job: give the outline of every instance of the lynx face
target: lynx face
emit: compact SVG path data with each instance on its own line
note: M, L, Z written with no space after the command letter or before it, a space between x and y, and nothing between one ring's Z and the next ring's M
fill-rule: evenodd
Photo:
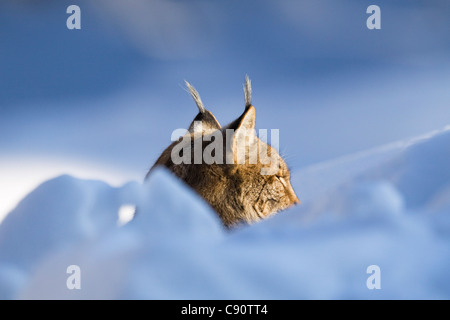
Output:
M255 133L255 110L250 101L250 81L246 78L245 92L246 106L244 113L232 123L222 128L212 113L204 108L199 96L193 87L187 84L190 91L199 108L200 112L191 124L187 133L169 146L161 155L153 166L164 165L201 195L216 211L226 227L231 227L242 222L251 223L268 217L299 202L297 197L290 183L290 173L288 167L276 150L258 138ZM199 158L199 151L203 157Z

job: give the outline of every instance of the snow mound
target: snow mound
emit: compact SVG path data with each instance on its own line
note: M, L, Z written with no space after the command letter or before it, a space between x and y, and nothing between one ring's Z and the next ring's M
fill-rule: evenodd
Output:
M165 169L157 169L145 184L129 183L119 188L114 188L102 182L82 180L64 176L45 182L28 196L11 212L0 226L0 298L41 299L391 299L450 299L450 277L446 269L450 263L450 130L444 130L426 137L400 143L304 169L293 174L293 183L303 204L250 227L242 227L230 232L225 231L212 209L190 189ZM117 225L118 212L122 206L131 204L137 207L134 219L122 226ZM80 267L80 289L69 289L67 268L73 265ZM379 266L379 289L371 289L367 286L371 265Z
M111 236L131 229L136 237L143 235L152 239L159 244L162 237L166 243L192 243L215 239L221 236L223 232L220 222L208 205L189 189L174 178L172 174L160 169L155 171L148 183L144 185L133 182L127 184L120 188L114 188L100 181L81 180L66 175L45 182L23 200L6 218L0 226L0 285L2 289L0 298L14 298L16 291L39 263L56 253L69 252L79 245L87 245L86 249L94 249L94 257L99 258L104 254L120 249L121 240L111 239L112 243L105 245L104 240ZM71 263L65 267L62 273L53 267L45 270L47 276L39 291L47 290L51 297L58 298L52 291L51 283L57 281L59 274L67 278L66 269ZM130 204L138 206L134 220L125 226L118 228L118 212L121 207ZM98 252L93 243L101 243L102 252ZM63 280L64 288L68 290Z

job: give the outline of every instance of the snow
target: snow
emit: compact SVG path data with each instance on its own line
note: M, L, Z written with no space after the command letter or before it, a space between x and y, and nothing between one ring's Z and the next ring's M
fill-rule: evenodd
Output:
M65 175L46 181L24 198L0 225L0 298L11 299L448 299L450 295L450 280L447 269L450 262L449 171L450 129L446 128L421 138L406 141L303 169L293 173L294 187L302 199L302 190L312 188L301 204L253 226L242 226L230 232L225 230L211 208L190 189L165 169L156 170L146 183L130 182L119 187L113 187L101 181L80 179ZM80 266L81 273L81 289L68 290L66 268L72 265ZM369 275L366 271L370 265L379 265L381 272L381 289L369 290L365 284ZM130 213L130 206L137 207L134 218L127 223L118 224L119 212L125 206ZM316 189L307 181L318 181L323 185Z
M72 159L53 157L36 157L31 158L22 156L18 158L5 156L0 161L0 174L1 178L0 189L0 223L8 212L12 210L23 197L29 193L44 181L65 174L87 179L99 179L107 182L115 186L121 185L129 180L133 175L125 170L107 166L103 163L96 163L93 161L85 161L78 159Z

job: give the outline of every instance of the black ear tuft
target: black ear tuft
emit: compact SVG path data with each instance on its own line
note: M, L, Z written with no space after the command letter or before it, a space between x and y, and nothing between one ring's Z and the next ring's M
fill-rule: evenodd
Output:
M246 108L252 105L251 102L251 96L252 92L251 85L251 81L248 76L249 75L246 75L245 80L244 88L245 106Z
M204 113L206 110L201 99L199 94L195 88L187 81L185 79L185 83L186 85L188 90L197 106L200 112L200 113Z

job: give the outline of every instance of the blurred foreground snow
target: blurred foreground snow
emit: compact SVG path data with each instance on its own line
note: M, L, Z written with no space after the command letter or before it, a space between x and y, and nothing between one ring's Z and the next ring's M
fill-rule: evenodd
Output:
M415 140L396 143L366 152L313 166L293 173L293 184L303 204L250 227L243 227L229 233L225 231L211 209L195 194L164 169L156 170L149 181L142 185L134 182L115 188L103 182L77 179L66 175L45 182L27 196L0 224L0 298L19 299L307 299L359 299L450 298L450 277L447 270L450 262L450 129L446 129ZM66 285L67 269L72 264L81 268L81 290L69 290ZM368 290L366 268L377 264L381 270L381 290ZM118 225L118 213L121 207L130 204L139 206L135 218L123 226Z

